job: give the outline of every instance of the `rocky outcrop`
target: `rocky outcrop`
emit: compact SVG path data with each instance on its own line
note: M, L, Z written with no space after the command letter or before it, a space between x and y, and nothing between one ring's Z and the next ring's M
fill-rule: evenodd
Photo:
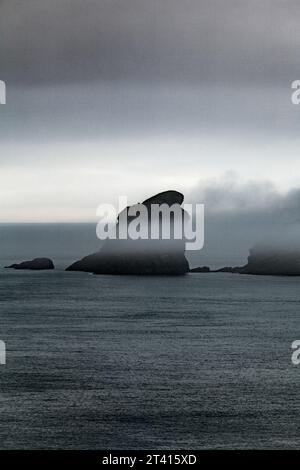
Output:
M221 273L241 273L243 267L224 267L222 268L214 271L212 272Z
M36 258L30 261L25 261L18 264L13 264L9 266L4 267L8 268L20 270L49 270L54 269L54 265L51 259L45 258Z
M211 271L209 267L207 266L202 266L204 267L199 267L191 269L190 270L191 273L210 273Z
M291 247L270 246L272 247L258 246L250 250L247 264L243 266L233 267L226 267L210 272L221 273L233 273L253 275L294 276L300 276L300 248L289 246ZM204 272L202 271L196 271L203 268L196 268L190 272Z
M109 255L104 252L98 252L88 256L74 263L65 270L70 271L81 271L90 272L96 274L108 274L123 275L127 274L136 275L178 275L187 273L189 269L188 263L184 255L174 254L169 253L163 254L136 254Z
M215 270L210 269L210 267L206 266L202 267L200 267L194 268L190 270L190 273L240 273L243 268L244 267L225 267Z
M139 239L135 240L129 239L121 239L120 235L124 213L128 224L137 218L137 216L128 215L128 210L133 208L138 213L143 207L147 209L147 218L150 230L154 223L151 217L151 207L154 205L160 205L164 204L170 206L177 205L179 209L180 217L184 217L184 212L181 206L184 198L182 194L176 191L167 191L156 195L146 200L142 203L125 209L119 214L116 229L117 238L115 240L111 239L107 239L99 252L90 255L74 263L65 270L70 271L83 271L98 274L112 274L121 275L125 274L140 275L181 275L189 272L189 266L185 256L185 238L177 239L173 236L172 225L174 223L175 217L171 221L171 235L169 239L163 239L160 235L158 239Z
M256 247L250 251L247 264L238 271L242 274L263 275L299 276L300 276L300 249L289 247L283 248L273 247L269 248L263 247Z

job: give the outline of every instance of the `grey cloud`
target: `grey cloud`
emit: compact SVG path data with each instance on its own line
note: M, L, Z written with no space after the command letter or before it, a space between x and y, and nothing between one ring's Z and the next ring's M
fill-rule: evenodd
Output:
M298 53L300 49L300 32L298 26L298 2L293 0L226 0L80 0L2 0L0 4L0 78L6 80L8 89L8 104L1 111L0 139L51 140L94 139L108 136L173 134L179 137L186 134L231 133L235 136L254 133L282 137L294 138L299 132L299 110L290 103L290 82L298 77Z
M273 182L266 180L240 182L236 174L229 174L221 180L211 180L202 182L188 194L188 199L190 200L204 203L207 211L213 215L222 214L226 216L244 215L246 217L261 217L267 221L273 221L280 224L291 224L300 222L300 188L294 188L287 191L279 191L277 187Z
M193 266L211 264L213 259L215 268L228 265L241 265L245 263L250 248L258 244L263 245L287 246L292 244L300 247L300 188L295 188L286 192L282 193L270 181L240 182L236 177L228 177L221 181L208 181L202 183L187 195L186 200L205 204L205 242L204 249L197 254L196 258L190 260Z
M0 45L1 73L8 82L27 84L100 80L104 81L127 80L155 82L166 81L193 83L234 81L253 84L258 82L280 84L297 78L300 35L298 26L299 6L295 0L218 0L44 0L2 0L0 7Z
M232 87L218 86L189 87L185 86L147 86L136 83L125 82L113 85L108 83L99 85L93 82L86 86L78 85L26 88L8 87L7 105L1 108L1 122L0 133L1 141L21 139L27 141L71 141L81 139L102 139L107 137L146 136L165 136L172 135L178 138L190 135L200 138L206 135L217 136L221 140L223 135L231 136L233 143L242 136L250 141L253 134L258 138L279 140L287 136L292 140L297 139L300 121L298 107L291 104L289 87L275 88Z

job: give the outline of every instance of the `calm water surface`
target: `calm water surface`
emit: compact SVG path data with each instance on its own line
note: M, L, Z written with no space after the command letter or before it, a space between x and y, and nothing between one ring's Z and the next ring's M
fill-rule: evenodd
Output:
M243 276L227 274L191 274L184 277L143 277L95 276L58 270L51 272L23 272L0 269L0 338L7 343L7 364L0 367L0 445L2 449L25 448L44 449L107 449L296 448L300 448L300 368L291 364L291 342L300 338L300 279Z

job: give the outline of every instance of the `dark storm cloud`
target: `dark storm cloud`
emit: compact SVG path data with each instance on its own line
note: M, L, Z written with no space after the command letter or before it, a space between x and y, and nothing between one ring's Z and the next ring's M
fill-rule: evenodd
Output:
M231 81L254 84L258 82L280 83L297 78L300 43L300 31L298 27L299 3L293 0L106 0L2 0L0 4L0 62L2 78L9 82L27 84L100 80L120 80L157 82L166 80L187 83L218 82Z

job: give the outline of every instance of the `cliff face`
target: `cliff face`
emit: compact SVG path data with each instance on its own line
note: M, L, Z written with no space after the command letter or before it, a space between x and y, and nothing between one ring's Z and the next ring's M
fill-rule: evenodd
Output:
M248 264L238 270L241 274L270 275L295 276L300 276L300 249L292 248L278 248L274 247L270 248L261 247L252 249L248 258Z
M179 240L174 238L171 231L171 237L167 240L160 238L156 240L150 239L139 239L135 240L129 239L125 239L106 240L102 248L99 252L90 255L74 263L66 269L68 271L81 271L90 272L96 274L114 274L118 275L122 274L145 275L180 275L189 272L189 266L184 254L185 244L183 237ZM183 195L175 191L169 191L159 194L133 207L137 209L141 206L147 207L149 215L152 204L164 204L171 206L174 204L181 206L183 199ZM120 225L120 213L117 224L117 234L119 233ZM137 217L129 216L126 221L129 223ZM150 229L153 222L150 215L148 219ZM180 208L180 217L183 217L183 210Z

